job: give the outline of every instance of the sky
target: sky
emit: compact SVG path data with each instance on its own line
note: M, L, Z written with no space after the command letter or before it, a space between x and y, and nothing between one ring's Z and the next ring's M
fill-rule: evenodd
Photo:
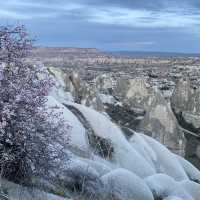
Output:
M42 46L82 47L97 48L106 51L141 51L172 52L195 53L200 53L200 0L0 0L0 25L7 25L24 24L32 37L36 38L36 44Z

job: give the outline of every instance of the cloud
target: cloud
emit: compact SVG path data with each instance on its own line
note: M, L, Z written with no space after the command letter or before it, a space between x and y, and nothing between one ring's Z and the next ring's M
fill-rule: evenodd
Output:
M180 10L168 10L160 12L161 11L139 10L120 8L115 8L107 8L97 9L91 10L91 15L88 19L89 22L99 23L113 25L122 25L131 27L142 28L179 28L190 27L194 26L199 25L200 15L200 13L194 14L193 14L184 10L183 9L181 13Z
M56 1L47 2L43 1L35 1L15 0L8 0L1 3L0 14L0 18L14 19L18 20L22 20L26 19L26 20L42 18L58 18L64 14L69 13L74 14L71 12L81 9L83 10L84 5L71 3L56 3Z
M173 4L168 2L167 4L165 1L165 9L159 10L147 9L147 7L142 8L135 4L133 4L138 6L128 8L116 6L111 6L115 1L111 1L109 6L102 2L102 5L86 4L82 1L76 1L73 3L62 1L51 1L50 0L48 4L47 1L42 1L8 0L1 3L0 16L2 18L14 19L19 20L27 19L28 20L32 19L45 18L57 18L63 20L70 18L75 19L84 20L89 23L93 23L109 25L116 26L127 26L133 28L187 28L192 27L199 26L200 14L199 10L193 7L184 4L179 8ZM152 5L152 1L149 1L148 5ZM145 0L141 1L145 3ZM130 1L125 1L126 3Z
M0 8L0 18L9 19L26 19L27 17L27 16L20 13L19 13L12 11Z
M164 9L166 9L166 7L176 7L180 8L185 7L192 7L198 10L199 8L200 10L200 4L199 0L137 0L139 1L133 0L108 0L76 0L79 2L86 3L89 5L103 6L114 7L128 8L135 9L143 9L155 11L160 11Z

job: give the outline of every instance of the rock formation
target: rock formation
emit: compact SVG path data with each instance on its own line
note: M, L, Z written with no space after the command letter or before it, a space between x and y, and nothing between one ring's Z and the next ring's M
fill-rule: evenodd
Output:
M184 140L185 140L183 135L179 129L177 121L171 109L159 91L149 86L144 80L145 79L139 79L125 80L121 80L119 81L115 91L118 96L123 103L124 104L131 108L134 107L144 109L145 113L144 117L138 125L137 130L143 131L146 134L151 136L159 141L165 145L170 149L178 154L183 155L184 153Z
M200 158L199 154L200 142L200 89L193 89L188 78L179 81L171 99L171 105L174 112L179 122L179 123L184 130L186 138L187 138L186 149L186 158L189 160L198 167L200 168Z

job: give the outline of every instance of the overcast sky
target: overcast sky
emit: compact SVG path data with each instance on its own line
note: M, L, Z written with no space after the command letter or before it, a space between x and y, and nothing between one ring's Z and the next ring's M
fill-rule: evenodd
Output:
M182 52L200 52L200 0L2 0L0 3L0 24L25 24L33 36L37 36L37 44L45 46L63 46L86 47L92 47L99 48L103 50L121 50L144 51Z

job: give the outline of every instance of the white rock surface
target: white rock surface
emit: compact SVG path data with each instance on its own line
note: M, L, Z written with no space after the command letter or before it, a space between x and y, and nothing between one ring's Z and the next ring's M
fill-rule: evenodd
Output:
M64 198L51 194L35 189L31 189L26 187L23 187L19 185L3 180L1 180L1 183L3 191L7 191L6 192L5 196L9 198L4 198L1 196L0 195L0 199L2 199L8 200L6 199L13 200L71 200L73 199L65 198Z
M199 200L200 198L200 184L195 183L191 181L184 181L179 184L185 189L184 190L192 196L194 200Z
M47 104L49 107L53 106L60 107L57 111L62 111L64 119L71 125L70 134L71 138L69 146L73 146L80 150L88 153L87 156L76 151L72 151L72 161L69 165L65 172L60 172L60 179L64 181L68 184L74 182L74 184L81 184L81 180L85 176L87 180L83 191L92 192L97 191L101 193L100 199L103 200L105 195L111 195L112 191L120 200L153 200L153 195L156 197L161 197L166 200L197 200L199 196L199 184L190 181L190 179L198 181L200 177L200 172L196 168L183 158L171 153L167 148L151 137L136 132L129 138L125 138L123 131L106 116L94 110L83 105L67 102L68 108L61 104L52 97L49 97ZM105 141L109 142L113 149L111 157L103 157L94 150L89 141L89 133ZM75 176L68 176L67 173L72 171ZM69 106L77 110L77 113L70 109ZM78 182L76 182L76 177L81 177ZM69 147L68 151L72 150Z
M177 158L185 171L188 176L191 180L198 181L200 184L200 171L194 166L189 162L183 158L177 155L176 156Z
M154 195L154 197L166 198L169 196L175 196L183 199L184 200L193 200L193 198L191 196L183 187L179 186L179 183L177 182L172 178L166 175L162 174L157 174L146 178L146 182L149 187Z
M129 171L122 169L117 169L105 175L101 178L109 194L110 193L114 198L121 200L153 200L153 196L150 190L147 186L144 181L134 174Z
M148 136L142 134L142 136L146 141L152 148L156 154L157 155L156 168L159 169L158 172L166 174L172 177L176 180L178 181L187 180L188 178L187 174L186 173L181 165L177 159L174 154L173 154L164 146L152 138Z
M67 133L70 139L70 145L71 145L80 149L84 151L87 151L88 149L88 145L87 138L84 127L83 126L76 116L68 109L54 98L55 97L49 96L48 99L47 103L46 103L49 108L53 108L57 113L61 113L62 116L69 126L70 126L68 131Z
M105 116L91 109L81 105L75 104L70 104L72 105L78 109L85 117L88 121L96 134L100 137L105 139L110 140L114 147L114 154L113 161L117 165L124 168L129 170L135 173L139 176L141 177L145 177L151 175L155 173L155 171L147 161L134 149L126 139L123 134L119 127L117 126L113 123Z

